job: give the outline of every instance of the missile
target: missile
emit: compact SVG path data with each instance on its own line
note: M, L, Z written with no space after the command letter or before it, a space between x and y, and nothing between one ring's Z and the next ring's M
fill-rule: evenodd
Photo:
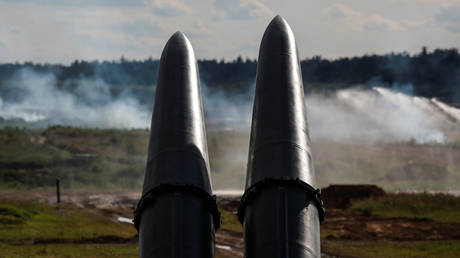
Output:
M155 101L151 124L151 128L142 195L134 213L134 223L139 233L139 257L183 258L188 257L214 257L215 232L220 224L220 216L211 187L210 171L197 64L191 44L184 34L176 32L168 41L161 55L155 97Z
M244 256L248 258L277 257L289 258L320 257L320 223L324 218L324 211L313 169L302 78L297 49L293 32L286 21L281 16L277 16L269 24L264 34L260 45L249 150L245 191L242 197L238 211L238 217L244 228Z

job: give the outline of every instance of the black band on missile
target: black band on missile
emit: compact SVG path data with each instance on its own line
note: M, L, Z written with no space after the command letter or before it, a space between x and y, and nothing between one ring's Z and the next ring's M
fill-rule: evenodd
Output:
M321 224L325 218L325 210L321 196L321 192L319 188L317 189L313 188L312 186L297 178L295 179L269 178L267 178L256 183L246 190L241 199L237 215L239 220L242 225L244 221L245 211L246 207L251 200L264 189L271 186L288 186L300 188L304 190L311 198L311 202L313 202L317 208L320 222ZM307 206L311 203L309 202L305 205Z
M141 198L138 203L134 212L134 217L133 222L135 227L139 232L139 225L143 209L149 205L150 203L154 202L156 198L165 193L177 192L181 192L191 194L204 199L208 206L209 210L213 217L214 226L216 230L220 227L221 219L221 215L218 209L215 195L211 195L199 187L192 185L178 185L164 184L153 188L145 193Z

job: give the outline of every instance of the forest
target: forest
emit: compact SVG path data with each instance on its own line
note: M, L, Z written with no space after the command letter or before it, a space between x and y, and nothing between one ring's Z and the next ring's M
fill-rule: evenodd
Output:
M435 49L430 51L424 46L419 53L411 55L406 52L381 55L372 54L355 57L345 57L331 60L317 56L301 60L302 75L306 91L317 91L326 92L355 86L368 87L378 86L383 87L405 89L406 93L431 98L435 97L446 102L456 103L460 102L460 55L457 49ZM130 60L122 56L119 60L105 61L93 60L95 61L76 60L69 65L27 62L21 63L0 63L0 85L14 82L14 75L23 68L30 69L38 73L50 73L56 77L58 85L70 81L85 78L102 80L109 85L126 86L140 85L147 86L156 84L159 60L150 58L143 60ZM198 60L198 64L202 83L212 90L222 90L228 93L245 92L254 83L257 67L257 61L239 56L234 60Z

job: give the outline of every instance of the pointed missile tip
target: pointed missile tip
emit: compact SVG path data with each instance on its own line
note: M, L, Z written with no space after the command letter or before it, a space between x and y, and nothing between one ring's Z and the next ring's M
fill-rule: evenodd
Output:
M274 21L281 22L286 22L286 20L280 15L276 15L272 20L271 22L276 22Z
M180 31L176 31L171 37L170 39L183 40L187 40L187 36L186 38L185 34Z
M173 62L177 62L177 60L183 60L179 62L183 62L187 63L190 62L194 62L194 51L192 46L190 42L183 32L177 31L170 37L166 44L164 48L161 56L161 60L163 60L168 63ZM174 56L179 58L173 58Z
M183 32L182 34L182 32L178 30L179 31L176 31L173 35L173 36L176 35L185 36Z
M262 58L261 54L265 53L264 55L272 54L277 53L296 52L296 47L295 38L293 33L289 25L285 19L281 16L277 14L272 20L265 30L261 43L259 53L259 58Z
M289 25L285 19L282 16L278 15L276 16L275 16L267 27L265 34L269 34L274 33L279 34L279 33L287 35L291 34L292 35L293 34L291 29Z
M175 47L179 46L183 46L188 47L189 43L189 41L187 37L182 32L178 31L171 36L167 43L165 48Z

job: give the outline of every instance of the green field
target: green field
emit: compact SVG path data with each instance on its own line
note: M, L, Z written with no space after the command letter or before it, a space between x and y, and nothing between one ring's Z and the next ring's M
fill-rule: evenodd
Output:
M1 200L0 205L0 257L138 257L137 233L132 225L113 221L95 210L89 210L77 207L70 204L48 204L29 201L23 201ZM460 251L460 240L434 241L376 241L330 240L328 236L335 233L321 229L322 252L341 257L455 257ZM417 200L418 205L425 207L420 210L429 210L434 204L434 200L427 194L416 194L411 196L399 195L389 195L388 198L394 199L395 203L387 209L394 211L395 216L405 216L405 208L408 199ZM221 208L222 216L222 224L221 229L240 233L242 229L234 214L228 210ZM443 213L448 214L452 205L458 207L460 198L456 197L436 204L436 209ZM355 210L369 202L373 202L377 208L388 202L386 198L358 201L350 210ZM433 214L420 212L418 218L431 218ZM217 257L227 257L218 253ZM446 221L440 217L439 221ZM397 214L400 210L402 214Z
M92 213L69 204L52 205L32 202L2 200L0 206L0 257L136 257L138 252L137 247L137 233L133 226L128 224L117 223L96 213Z
M123 130L78 128L55 126L44 129L0 128L0 189L17 190L22 193L32 190L52 190L55 186L55 178L60 179L63 191L82 189L141 189L149 134L148 130ZM0 257L136 257L138 252L136 231L131 225L115 222L95 210L87 210L68 204L55 205L19 200L0 200ZM460 183L460 144L454 142L447 144L417 144L413 142L362 144L349 144L322 141L313 143L313 159L319 185L324 186L331 184L375 184L387 190L446 191L457 190ZM447 195L417 194L390 194L383 197L356 201L345 213L355 213L378 218L405 218L426 219L459 227L460 221L460 198ZM323 252L340 256L368 257L453 257L460 251L460 240L454 239L439 241L383 241L348 240L341 238L341 233L323 227L321 232ZM245 131L224 131L211 129L207 131L208 145L214 189L243 189L245 179L249 134ZM220 207L222 214L222 229L240 234L242 229L233 211Z
M460 252L460 240L451 241L403 242L359 242L347 241L346 243L342 242L334 242L328 241L323 244L322 248L330 253L334 255L345 257L400 257L419 257L417 258L426 257L433 257L452 258L457 257Z
M46 188L54 187L55 178L59 178L65 189L112 189L116 188L141 189L149 134L148 130L124 130L77 128L56 126L45 129L0 128L0 188L17 189ZM319 185L323 187L332 184L375 184L386 190L450 191L457 190L460 183L460 144L455 143L445 144L416 144L412 142L364 144L350 144L322 141L313 143L312 147L314 164ZM213 185L215 189L243 189L245 180L249 134L245 131L226 131L209 129L207 135Z
M371 215L376 215L391 218L424 218L447 223L460 223L460 198L443 194L432 195L434 194L420 193L422 194L389 194L383 197L363 200L358 201L352 206L352 210L362 212Z
M60 179L64 188L78 189L87 188L105 189L110 188L128 188L135 189L141 187L147 142L148 132L144 131L84 129L65 127L53 127L43 130L32 130L13 128L7 128L0 131L0 186L4 188L46 188L53 187L56 178Z

